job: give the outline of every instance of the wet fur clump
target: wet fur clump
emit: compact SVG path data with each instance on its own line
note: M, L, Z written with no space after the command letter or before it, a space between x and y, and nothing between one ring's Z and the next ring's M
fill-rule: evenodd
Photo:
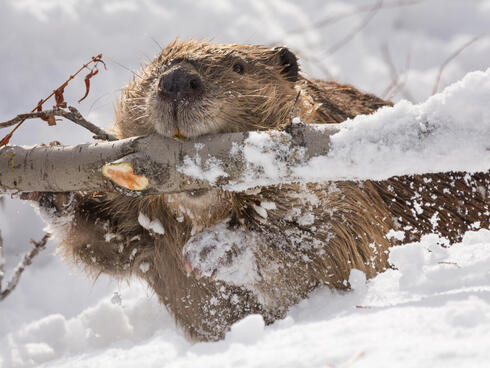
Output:
M400 177L380 182L372 181L359 182L344 181L321 184L295 184L258 188L240 193L217 190L136 197L99 193L76 193L69 196L58 194L51 204L52 223L62 224L54 230L66 255L95 275L103 272L122 278L134 274L146 280L188 336L197 340L214 340L222 338L231 324L251 313L260 313L268 324L285 316L289 307L298 302L320 285L346 290L351 269L360 269L370 278L388 267L388 249L402 241L389 236L390 230L403 231L404 242L417 241L423 234L435 232L452 242L460 240L463 233L476 224L483 228L489 228L489 173L448 173ZM295 54L285 48L270 48L254 45L217 45L198 41L176 42L167 46L127 87L118 106L114 128L119 138L147 134L158 134L179 139L191 139L200 135L253 130L280 129L289 123L291 111L305 123L338 123L360 114L368 114L391 103L346 85L331 81L310 80L301 75ZM72 221L56 221L68 214ZM148 226L148 220L159 226Z

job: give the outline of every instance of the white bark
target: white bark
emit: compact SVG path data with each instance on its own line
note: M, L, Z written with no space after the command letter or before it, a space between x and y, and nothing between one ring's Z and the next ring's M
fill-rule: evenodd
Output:
M102 166L115 162L131 164L136 174L145 176L150 183L143 194L176 192L226 186L235 183L239 183L246 170L249 175L251 170L259 176L261 168L247 168L243 158L243 148L247 146L250 132L226 134L200 137L191 141L184 141L158 136L135 137L112 142L85 144L74 146L37 146L33 147L9 146L0 149L0 191L50 191L59 192L84 190L109 192L126 190L102 175ZM327 154L329 149L329 137L340 129L335 125L318 131L313 125L294 125L288 132L270 131L265 154L273 154L276 163L288 167L300 165L313 157Z
M384 180L392 176L435 173L452 171L487 172L490 168L490 152L487 130L484 124L466 124L462 130L459 126L427 122L422 124L415 119L399 119L403 124L379 125L371 118L361 124L344 123L317 126L313 125L293 124L286 131L244 132L199 137L193 140L184 141L158 136L135 137L117 141L73 146L35 147L30 148L14 146L0 148L0 191L98 191L109 192L120 191L131 195L179 192L217 187L229 190L240 191L254 187L299 182L320 182L344 180Z

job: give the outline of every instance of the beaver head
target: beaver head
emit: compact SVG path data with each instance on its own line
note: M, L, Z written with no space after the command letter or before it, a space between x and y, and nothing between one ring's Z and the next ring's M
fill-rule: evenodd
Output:
M285 47L270 48L256 45L218 45L194 41L179 42L175 41L166 47L160 53L127 88L120 104L116 128L122 137L152 133L156 133L169 137L190 138L207 134L276 128L287 122L289 113L294 104L296 94L295 83L299 78L299 69L296 56Z

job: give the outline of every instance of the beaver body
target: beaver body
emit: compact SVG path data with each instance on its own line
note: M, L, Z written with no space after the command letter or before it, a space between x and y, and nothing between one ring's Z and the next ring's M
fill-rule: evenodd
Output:
M95 275L104 272L121 278L136 275L146 280L186 334L195 340L214 340L222 338L231 324L251 313L261 313L267 324L285 316L288 308L309 295L312 290L322 285L347 290L350 271L357 268L370 277L387 268L388 249L402 241L388 235L390 230L403 231L404 241L416 241L425 233L436 232L454 243L478 220L481 227L489 227L489 174L446 173L392 178L383 182L367 181L361 183L349 181L320 184L292 184L258 188L240 193L217 190L132 197L122 195L81 193L46 195L40 204L55 215L50 220L66 255ZM119 138L147 134L159 134L180 139L189 139L206 134L254 130L281 129L290 122L290 115L299 116L304 123L338 123L360 114L367 114L391 103L336 82L309 80L300 75L296 57L287 49L248 45L216 45L200 42L173 42L128 85L119 105L116 118L115 130Z

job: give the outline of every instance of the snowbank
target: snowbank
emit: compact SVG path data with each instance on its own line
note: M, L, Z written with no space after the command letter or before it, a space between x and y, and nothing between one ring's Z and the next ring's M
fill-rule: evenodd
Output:
M409 243L391 250L390 261L395 269L386 271L366 283L363 273L353 270L350 281L355 290L347 293L322 289L293 308L285 319L265 328L261 316L253 315L235 324L222 342L191 344L185 340L173 326L170 318L156 302L141 295L144 291L126 288L118 295L105 299L70 320L56 313L24 326L0 340L0 350L4 367L31 367L45 364L50 367L93 367L97 366L132 367L265 367L321 367L342 365L388 367L399 366L422 367L482 367L487 365L490 355L490 231L483 229L476 232L467 232L462 242L446 248L443 240L434 235L426 235L419 243Z
M488 106L490 99L490 68L486 71L469 73L460 81L446 88L442 93L432 96L424 103L415 105L407 101L401 101L393 107L384 108L371 115L357 117L344 123L341 131L332 136L332 148L327 158L314 158L308 166L297 170L297 176L307 179L385 179L395 175L418 174L451 171L465 171L472 172L490 170L490 110Z

